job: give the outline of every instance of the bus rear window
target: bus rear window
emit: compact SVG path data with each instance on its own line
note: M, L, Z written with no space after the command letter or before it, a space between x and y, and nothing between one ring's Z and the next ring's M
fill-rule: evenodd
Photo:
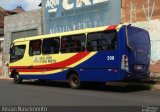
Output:
M142 29L131 26L129 26L127 30L128 32L128 41L129 47L133 48L131 49L144 48L148 48L150 45L150 40L148 32Z
M114 29L113 31L105 31L101 32L91 33L88 34L87 49L89 51L96 51L111 50L115 50L117 45L117 33Z
M23 58L24 56L25 51L26 47L25 45L16 45L18 46L14 46L11 48L10 55L10 60L11 64L13 62L15 62Z

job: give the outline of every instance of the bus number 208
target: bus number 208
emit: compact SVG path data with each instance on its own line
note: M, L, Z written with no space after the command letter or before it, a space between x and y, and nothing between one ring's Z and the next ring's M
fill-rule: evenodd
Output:
M115 57L113 56L107 56L107 60L110 61L116 60L115 59Z

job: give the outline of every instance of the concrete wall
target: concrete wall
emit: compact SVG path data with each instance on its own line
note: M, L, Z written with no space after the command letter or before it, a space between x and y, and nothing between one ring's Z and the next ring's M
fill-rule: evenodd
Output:
M5 38L2 36L0 36L0 75L2 75L2 54L4 41L3 39Z
M42 21L42 10L40 9L38 10L36 10L28 12L23 13L10 16L6 16L4 22L5 24L4 29L4 33L5 37L4 42L3 59L4 74L7 74L5 69L6 69L5 66L6 62L10 61L9 60L9 49L11 42L12 38L11 40L12 34L13 32L26 31L24 30L38 29L38 35L42 35L43 30Z

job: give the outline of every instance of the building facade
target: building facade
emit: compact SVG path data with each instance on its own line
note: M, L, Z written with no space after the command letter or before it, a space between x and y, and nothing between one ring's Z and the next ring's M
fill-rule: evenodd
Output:
M64 32L82 29L89 28L91 28L103 26L115 24L119 24L121 20L121 0L42 0L42 6L44 13L43 12L44 24L44 34L56 33L60 32Z
M159 39L160 31L159 33L160 27L160 0L42 0L42 9L28 12L16 15L5 17L5 27L4 31L5 35L5 40L3 56L3 62L4 66L9 59L8 55L9 51L9 46L12 41L17 38L27 37L32 36L44 34L48 34L82 29L102 26L109 25L124 23L130 23L135 26L143 28L149 31L151 38L151 56L152 64L151 66L158 63L160 59L160 37ZM154 66L151 68L156 68L160 73L160 69Z
M6 16L4 21L5 25L4 30L5 37L4 42L3 59L3 67L4 74L7 74L7 71L6 64L9 60L9 50L11 42L13 42L14 39L27 37L41 35L43 34L42 16L42 11L43 10L39 9L37 10L26 12L23 13L10 16Z
M4 46L4 17L7 16L16 14L21 13L26 11L20 6L18 6L13 10L7 10L1 7L0 8L0 76L2 73L2 53Z

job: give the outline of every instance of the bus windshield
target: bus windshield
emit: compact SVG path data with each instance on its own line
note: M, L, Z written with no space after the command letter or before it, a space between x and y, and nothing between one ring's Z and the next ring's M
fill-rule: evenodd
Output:
M11 63L19 60L23 58L25 51L26 46L24 45L16 45L18 46L13 46L10 50L10 61Z
M128 39L128 44L130 48L134 50L138 50L139 48L145 50L147 50L149 48L150 44L149 36L148 32L139 28L131 26L129 26L127 27Z

